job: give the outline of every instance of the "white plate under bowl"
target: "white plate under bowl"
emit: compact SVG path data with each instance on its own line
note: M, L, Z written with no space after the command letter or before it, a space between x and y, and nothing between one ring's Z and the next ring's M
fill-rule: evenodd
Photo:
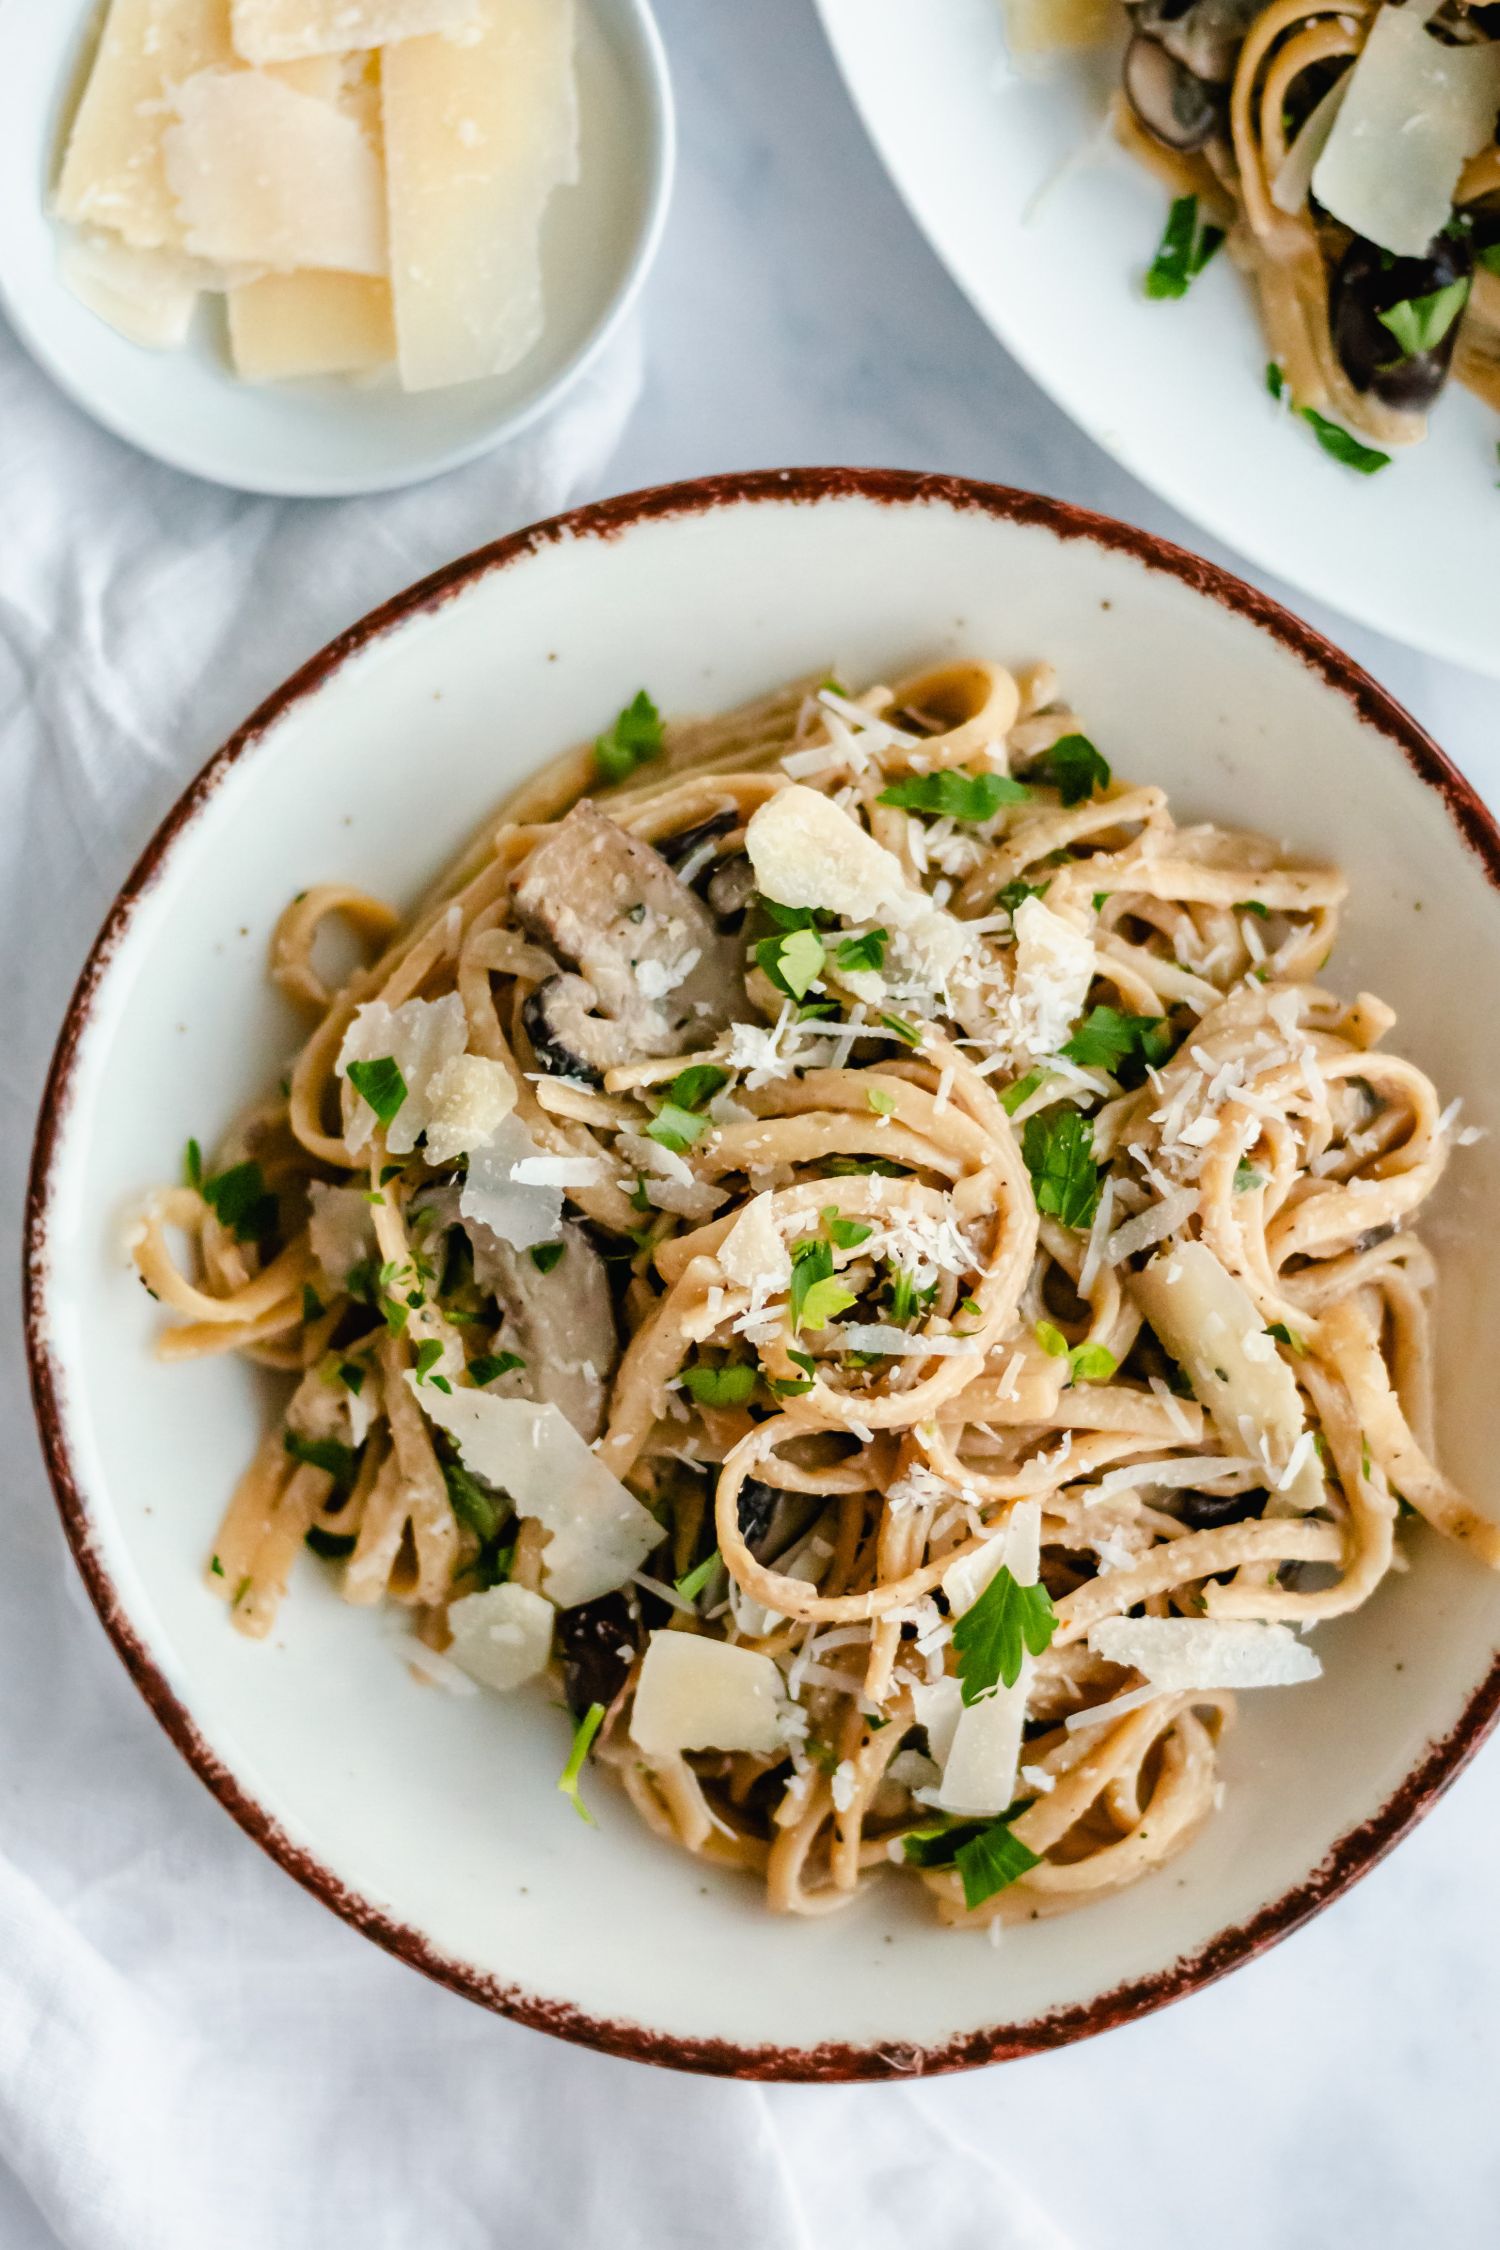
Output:
M208 1144L281 1071L302 1034L264 977L266 941L289 894L325 879L411 902L493 801L558 748L592 735L644 683L667 710L716 710L816 668L868 681L961 652L1052 660L1116 770L1166 785L1180 814L1254 825L1348 864L1354 892L1332 979L1386 994L1402 1013L1397 1040L1492 1133L1458 1159L1430 1227L1444 1276L1441 1437L1448 1466L1488 1506L1500 1505L1500 1397L1487 1352L1453 1345L1500 1332L1492 1215L1500 1202L1500 1089L1475 1040L1500 952L1500 837L1466 786L1374 683L1269 602L1177 551L1077 510L956 481L827 470L710 481L607 503L509 540L442 573L353 630L275 696L194 782L131 876L83 976L59 1046L39 1131L29 1224L30 1335L43 1440L75 1553L112 1636L169 1731L242 1825L337 1910L398 1953L506 2013L601 2046L701 2069L818 2077L952 2067L1077 2038L1192 1989L1296 1924L1389 1847L1484 1736L1500 1699L1500 1582L1433 1537L1361 1613L1318 1631L1326 1674L1312 1686L1248 1695L1227 1747L1225 1809L1168 1872L1073 1916L1015 1928L1000 1947L936 1926L924 1897L893 1880L842 1913L805 1922L768 1916L757 1884L704 1867L649 1835L602 1775L585 1780L599 1826L584 1828L555 1788L570 1728L543 1690L459 1700L415 1683L391 1642L394 1621L340 1605L323 1571L304 1563L269 1644L237 1637L199 1576L221 1509L270 1407L255 1372L229 1359L165 1366L150 1356L161 1315L120 1259L121 1221L147 1184L173 1174L189 1134Z
M1098 55L1019 68L1006 56L1000 0L816 0L829 38L857 108L892 178L936 251L1005 347L1095 441L1177 508L1268 571L1392 637L1490 674L1500 674L1500 631L1493 591L1500 566L1500 503L1495 488L1500 419L1455 384L1440 399L1427 442L1368 479L1324 456L1309 430L1272 404L1264 385L1267 351L1247 281L1221 255L1180 302L1149 302L1140 287L1167 215L1167 190L1100 131L1114 67Z
M329 497L376 491L417 482L469 461L511 438L555 404L615 333L646 278L666 219L675 159L674 112L665 55L647 0L578 0L581 180L553 196L543 228L544 336L506 375L415 395L400 390L393 373L360 382L332 378L262 385L239 383L230 370L221 306L205 299L186 347L173 353L145 350L117 334L71 295L57 273L60 230L47 210L63 137L102 12L89 0L0 0L0 306L31 353L74 401L115 434L174 467L237 489L288 496Z

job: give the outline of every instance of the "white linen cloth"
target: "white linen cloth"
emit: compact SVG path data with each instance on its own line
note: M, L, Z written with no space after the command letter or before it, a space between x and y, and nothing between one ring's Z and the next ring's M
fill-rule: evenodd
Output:
M765 2092L616 2063L505 2024L390 1961L305 1895L229 1822L159 1731L104 1639L66 1554L31 1428L16 1302L4 1295L0 1425L8 1488L0 1520L0 2247L12 2250L547 2250L832 2249L1067 2250L1026 2193L935 2121L926 2093L902 2087ZM331 633L436 564L595 489L640 384L633 338L522 445L413 492L333 505L249 500L177 476L130 452L72 410L0 329L0 945L0 1134L6 1271L15 1273L25 1158L48 1052L82 956L139 847L187 779L240 717Z

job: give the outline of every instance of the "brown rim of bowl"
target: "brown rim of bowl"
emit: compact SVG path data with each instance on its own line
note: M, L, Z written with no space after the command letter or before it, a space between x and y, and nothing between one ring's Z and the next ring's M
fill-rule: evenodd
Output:
M1500 1716L1500 1658L1475 1690L1450 1734L1429 1748L1397 1790L1372 1816L1337 1840L1320 1866L1257 1914L1161 1971L1025 2023L994 2026L934 2047L826 2044L808 2050L678 2037L542 1999L448 1957L354 1891L284 1833L211 1750L162 1674L113 1585L94 1542L88 1505L69 1449L58 1371L46 1341L46 1248L50 1182L93 1001L140 898L152 887L173 847L230 768L247 756L292 705L313 693L351 657L416 614L433 610L483 577L567 539L616 537L639 524L748 503L810 504L853 497L888 505L938 504L1097 543L1177 580L1268 632L1399 750L1418 779L1438 793L1461 840L1500 891L1500 831L1474 789L1408 714L1345 654L1274 601L1201 558L1139 530L1074 505L958 477L838 467L733 474L649 489L563 514L478 550L431 575L342 633L275 692L208 762L156 830L113 905L73 991L50 1067L35 1136L25 1223L24 1311L34 1404L44 1455L71 1551L108 1635L146 1701L177 1747L244 1831L308 1890L387 1951L452 1989L514 2020L614 2055L709 2074L810 2082L886 2079L955 2070L1051 2049L1136 2019L1210 1983L1294 1931L1379 1861L1426 1812L1477 1750Z

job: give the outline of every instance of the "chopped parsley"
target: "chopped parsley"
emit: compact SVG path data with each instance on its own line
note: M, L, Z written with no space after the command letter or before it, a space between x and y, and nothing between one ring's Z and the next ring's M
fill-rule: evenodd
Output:
M496 1354L479 1355L469 1362L468 1373L473 1383L482 1389L509 1372L525 1369L526 1363L523 1358L509 1350Z
M1241 913L1249 913L1263 920L1268 918L1270 910L1263 902L1255 899L1248 899L1237 903L1234 911Z
M639 765L658 758L663 748L664 729L660 714L646 690L642 689L617 715L610 728L595 741L596 764L601 778L607 785L615 785L627 779Z
M790 1286L790 1307L794 1334L804 1329L820 1329L857 1301L854 1295L834 1275L832 1247L829 1242L810 1236L792 1245L792 1270Z
M1301 1337L1291 1330L1285 1323L1277 1322L1267 1327L1265 1333L1288 1348L1297 1356L1305 1356L1307 1347Z
M419 1345L415 1359L416 1380L420 1384L431 1378L437 1387L449 1389L446 1379L432 1374L443 1356L443 1343L435 1338L429 1338Z
M844 940L838 945L835 955L836 967L841 971L850 973L872 971L879 972L883 967L889 932L883 927L879 927L864 935Z
M922 1032L906 1019L898 1015L890 1013L882 1013L879 1019L881 1024L896 1035L903 1043L914 1048L921 1046Z
M954 767L908 777L885 788L877 801L882 804L971 823L981 823L992 819L1002 805L1028 801L1031 789L1009 776L989 772L974 776Z
M199 1142L194 1138L190 1138L186 1144L184 1155L184 1178L187 1185L201 1191L204 1177L202 1154Z
M669 1085L667 1100L687 1111L699 1111L727 1082L727 1072L712 1064L695 1064L680 1072Z
M1043 1320L1036 1323L1035 1334L1043 1350L1051 1356L1067 1359L1069 1370L1069 1384L1091 1381L1106 1381L1115 1373L1118 1364L1114 1354L1104 1345L1090 1340L1070 1348L1062 1333L1050 1322Z
M483 1547L489 1545L496 1537L505 1513L502 1503L493 1495L457 1460L444 1459L441 1463L442 1472L455 1518L475 1534Z
M604 1720L605 1707L597 1702L592 1704L575 1729L569 1756L557 1783L558 1790L571 1800L576 1813L590 1825L594 1824L593 1817L579 1795L579 1779L585 1759Z
M681 1577L674 1581L675 1591L684 1599L695 1603L721 1561L719 1553L716 1548L710 1555Z
M962 1880L966 1907L972 1910L1039 1864L1038 1856L1016 1837L1004 1818L990 1822L961 1822L908 1831L903 1838L903 1852L908 1863L925 1867L956 1866Z
M1395 339L1402 358L1409 359L1434 350L1442 342L1463 310L1469 296L1470 282L1465 276L1422 296L1405 299L1377 313L1376 317Z
M683 1385L698 1404L712 1406L728 1406L742 1404L748 1400L756 1387L758 1372L754 1366L742 1362L717 1366L698 1365L684 1368L681 1377Z
M1007 912L1014 916L1019 906L1028 898L1042 898L1049 887L1048 882L1037 885L1016 879L1008 883L996 894L994 905L996 909Z
M1486 270L1500 275L1500 240L1482 246L1475 252L1476 262Z
M1092 1154L1092 1122L1075 1108L1069 1107L1038 1114L1026 1120L1021 1151L1031 1177L1038 1211L1054 1217L1070 1228L1085 1229L1092 1223L1100 1192L1100 1170Z
M314 1322L323 1316L326 1309L314 1288L309 1284L304 1284L301 1299L303 1320L305 1324Z
M1366 445L1340 426L1329 420L1311 406L1298 409L1302 419L1311 427L1322 449L1335 460L1363 475L1372 475L1391 463L1389 454Z
M1047 1074L1039 1069L1032 1069L1002 1092L1000 1097L1002 1106L1008 1115L1013 1115L1041 1086Z
M811 927L801 926L761 941L754 947L757 963L775 988L800 1003L824 968L825 952L821 940Z
M1021 1585L1003 1564L974 1604L953 1621L952 1635L964 1705L973 1705L1001 1684L1010 1689L1020 1676L1025 1650L1039 1657L1050 1644L1057 1627L1057 1615L1046 1589L1039 1584Z
M1251 1192L1268 1185L1268 1176L1262 1173L1246 1162L1242 1162L1237 1165L1234 1177L1234 1192L1239 1193Z
M211 1574L220 1577L226 1576L219 1556L216 1554L211 1557L210 1570Z
M337 1381L354 1396L359 1396L365 1383L367 1370L355 1361L345 1361L338 1364L336 1371Z
M1145 295L1154 300L1177 299L1185 296L1193 279L1202 271L1224 241L1224 231L1215 225L1200 223L1198 196L1191 194L1173 200L1160 242L1144 282Z
M529 1254L533 1263L539 1272L546 1274L553 1271L564 1255L566 1244L559 1240L534 1245L530 1250Z
M1110 766L1092 742L1079 732L1060 737L1036 762L1035 771L1058 789L1062 806L1071 807L1088 799L1096 790L1108 788L1112 778Z
M221 1224L239 1240L260 1242L273 1232L277 1223L278 1209L276 1197L267 1191L262 1171L258 1162L251 1159L202 1182L201 1192Z
M352 1487L356 1472L356 1457L352 1448L334 1439L309 1439L289 1427L284 1433L284 1449L297 1463L321 1470L332 1478L336 1488L346 1491Z
M710 1120L704 1115L686 1108L670 1098L661 1103L645 1130L647 1136L672 1152L681 1153L703 1136L710 1128Z
M1139 1058L1143 1064L1155 1067L1167 1059L1175 1042L1164 1017L1123 1013L1105 1005L1093 1008L1072 1038L1059 1050L1063 1057L1083 1067L1098 1067L1115 1074L1128 1059Z
M392 1057L387 1056L372 1060L355 1060L348 1063L346 1075L349 1081L375 1114L382 1127L388 1127L408 1099L408 1089L400 1069Z
M816 1370L816 1363L811 1355L789 1348L787 1355L790 1360L804 1371L802 1379L770 1379L769 1386L777 1396L801 1396L811 1389Z
M842 1217L838 1205L831 1204L821 1208L820 1216L830 1239L838 1249L853 1249L869 1238L872 1230L869 1225Z
M866 1099L869 1109L877 1115L889 1116L894 1113L896 1105L894 1096L884 1089L872 1088L867 1090Z

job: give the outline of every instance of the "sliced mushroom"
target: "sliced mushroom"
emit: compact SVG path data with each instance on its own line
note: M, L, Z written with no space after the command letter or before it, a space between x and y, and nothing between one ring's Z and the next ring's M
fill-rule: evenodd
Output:
M1138 30L1127 49L1122 70L1122 83L1133 113L1144 129L1165 146L1185 153L1203 147L1220 122L1220 105L1209 86L1152 36Z
M593 1077L625 1059L666 1056L709 1043L731 1018L744 993L739 948L718 929L703 902L678 878L661 853L632 836L585 801L526 859L514 888L515 908L527 927L581 973L548 980L531 996L526 1023L543 1068Z
M589 1444L602 1433L609 1387L619 1356L619 1340L607 1267L586 1232L573 1221L564 1221L560 1232L566 1248L560 1261L544 1275L527 1251L519 1251L474 1222L465 1222L473 1244L475 1282L495 1297L503 1316L492 1349L513 1353L525 1363L489 1385L491 1395L520 1397L555 1406Z
M1192 75L1210 86L1227 86L1232 80L1242 44L1256 18L1262 13L1266 0L1145 0L1134 12L1138 32L1147 34Z
M595 1703L607 1709L624 1683L638 1651L637 1629L624 1593L610 1593L560 1613L556 1623L555 1644L561 1659L565 1697L575 1717L583 1718Z
M754 872L743 848L721 855L705 848L744 828L742 814L732 807L676 835L659 841L656 849L707 902L722 930L738 930L755 889Z
M1447 379L1462 317L1461 305L1432 349L1405 354L1400 338L1381 317L1401 304L1429 297L1453 284L1467 282L1472 271L1472 250L1467 238L1438 235L1421 258L1393 257L1364 239L1353 240L1330 279L1329 312L1333 340L1341 365L1357 391L1371 394L1393 409L1421 412L1431 407Z

